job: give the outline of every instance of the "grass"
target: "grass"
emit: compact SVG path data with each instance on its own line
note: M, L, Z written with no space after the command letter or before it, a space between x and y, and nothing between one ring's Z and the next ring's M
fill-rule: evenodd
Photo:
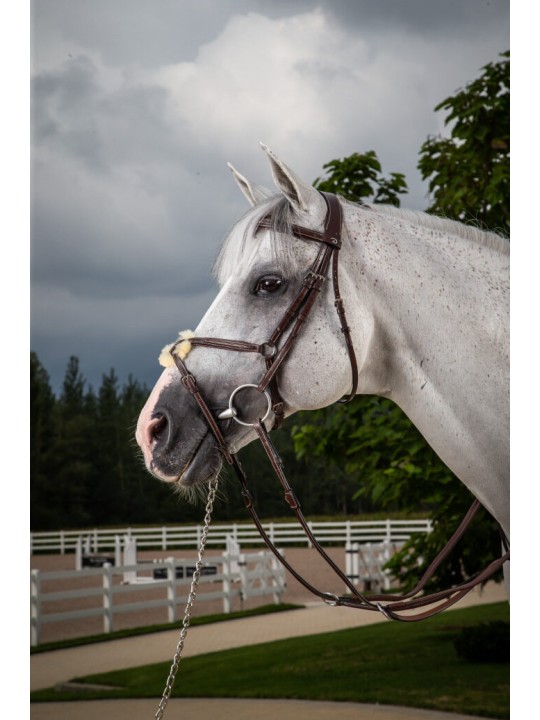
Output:
M458 658L452 643L463 627L484 622L509 619L508 603L495 604L451 611L419 623L384 623L355 629L285 640L183 659L173 693L175 697L289 698L398 705L505 719L509 717L509 663L468 663ZM32 693L32 700L60 700L139 697L160 697L171 663L167 662L76 679L80 682L98 685L115 686L115 690L60 692L51 689Z

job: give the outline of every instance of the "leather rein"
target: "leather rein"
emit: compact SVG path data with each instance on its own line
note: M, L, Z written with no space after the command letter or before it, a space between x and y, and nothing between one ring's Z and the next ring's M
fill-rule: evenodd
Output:
M463 535L481 505L476 499L465 517L446 545L430 565L414 588L406 594L362 594L323 549L313 534L301 510L298 500L285 475L283 463L271 440L264 422L272 411L274 416L274 427L280 427L285 416L284 403L280 395L276 376L307 319L320 293L330 267L334 296L334 302L350 360L352 379L352 391L340 402L350 402L355 396L358 383L358 367L339 287L338 273L342 223L342 209L338 198L333 194L321 192L327 207L324 229L320 232L294 225L291 231L295 237L320 243L317 256L304 278L301 288L281 319L267 342L260 344L218 338L190 337L191 345L240 352L250 352L262 355L265 361L266 371L258 385L252 384L240 385L230 396L228 409L215 416L209 407L195 379L184 362L173 350L180 340L172 346L171 353L184 385L196 401L212 432L221 453L237 474L245 504L259 533L267 546L284 566L305 588L328 604L381 612L389 619L409 622L425 619L453 605L472 589L493 575L510 557L509 546L503 534L504 554L472 578L447 590L417 597ZM258 436L284 491L284 497L313 547L345 584L351 595L338 595L317 589L293 568L269 538L257 514L247 483L247 478L236 455L229 451L218 421L231 418L242 424L252 427ZM237 393L246 388L252 388L266 397L268 405L265 415L252 423L240 420L234 404ZM264 217L258 222L257 229L273 229L269 217ZM425 607L429 608L413 615L403 615L402 611L414 611Z

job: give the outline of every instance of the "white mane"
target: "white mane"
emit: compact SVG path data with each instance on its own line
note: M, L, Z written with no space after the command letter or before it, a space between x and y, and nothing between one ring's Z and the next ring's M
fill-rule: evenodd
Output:
M426 228L449 233L482 245L506 255L510 254L510 245L508 239L494 232L488 232L460 222L431 215L425 212L396 208L390 205L370 205L369 207L379 214L393 216L412 224L420 225Z

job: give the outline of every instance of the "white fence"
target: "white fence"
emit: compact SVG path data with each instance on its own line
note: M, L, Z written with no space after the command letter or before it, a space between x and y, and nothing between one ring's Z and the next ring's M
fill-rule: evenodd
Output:
M177 608L187 603L195 560L180 560L171 557L159 562L114 566L107 563L103 567L69 571L47 572L31 570L31 645L40 644L42 626L46 623L67 621L100 616L103 621L103 633L114 632L115 618L120 614L156 608L166 608L167 622L179 620ZM207 557L201 573L197 602L222 600L224 613L230 612L233 599L238 597L244 600L255 597L270 596L277 605L285 588L285 575L283 567L271 552L262 552L233 554L226 551L218 556ZM44 582L50 585L55 581L80 587L76 589L47 592L42 591ZM56 601L65 607L67 601L77 608L60 612L49 611ZM150 599L130 602L128 596L136 591L139 598L141 592ZM79 607L88 604L88 598L97 598L94 607ZM94 582L89 587L89 578Z
M138 549L148 548L166 550L177 548L198 548L203 530L203 525L181 525L175 526L81 530L31 533L31 553L41 552L58 553L74 552L79 538L83 535L94 553L114 551L117 536L128 536L136 538ZM345 544L375 542L403 542L416 532L431 532L432 520L386 520L377 521L309 522L310 528L321 544ZM264 544L255 526L250 524L231 523L227 524L211 525L207 546L225 547L229 535L244 546ZM296 522L286 523L263 523L263 527L272 541L279 547L289 544L310 545L301 527Z

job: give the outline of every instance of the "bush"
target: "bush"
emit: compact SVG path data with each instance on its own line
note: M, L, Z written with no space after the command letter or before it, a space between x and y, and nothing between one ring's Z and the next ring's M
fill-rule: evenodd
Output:
M486 662L499 663L510 662L510 627L509 622L501 621L495 621L464 628L455 640L454 645L458 656L464 660L471 662Z

